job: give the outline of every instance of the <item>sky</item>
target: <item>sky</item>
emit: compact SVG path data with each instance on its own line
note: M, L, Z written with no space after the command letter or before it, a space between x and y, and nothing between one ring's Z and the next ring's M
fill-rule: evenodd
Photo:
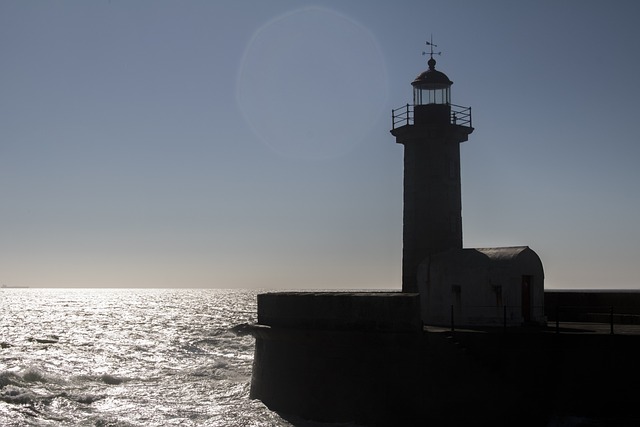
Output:
M12 286L94 287L345 288L401 289L403 147L390 135L392 109L412 101L411 81L428 66L422 53L430 36L441 53L435 66L452 80L452 103L472 108L474 132L461 148L464 247L529 246L543 259L546 288L640 288L640 138L637 125L640 119L640 3L633 1L369 1L365 0L71 1L2 0L0 10L0 283Z

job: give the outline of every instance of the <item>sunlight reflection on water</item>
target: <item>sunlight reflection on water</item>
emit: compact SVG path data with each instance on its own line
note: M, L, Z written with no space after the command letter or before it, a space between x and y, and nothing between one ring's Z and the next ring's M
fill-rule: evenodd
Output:
M3 314L0 321L0 426L40 425L108 425L131 426L191 425L218 426L236 425L257 426L286 426L290 425L258 402L248 399L253 351L253 337L238 337L228 329L235 325L255 320L255 291L202 290L116 289L99 290L79 289L2 289Z

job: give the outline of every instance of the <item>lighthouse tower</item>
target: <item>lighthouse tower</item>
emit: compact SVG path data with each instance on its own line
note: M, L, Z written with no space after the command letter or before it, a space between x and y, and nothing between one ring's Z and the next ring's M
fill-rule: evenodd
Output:
M471 109L451 104L451 86L453 82L442 72L437 70L432 50L426 71L419 74L413 82L413 104L408 104L392 111L393 125L391 132L397 143L404 145L404 190L402 292L418 292L416 275L419 264L429 256L452 249L462 249L461 181L460 176L460 143L466 141L473 130L471 123Z

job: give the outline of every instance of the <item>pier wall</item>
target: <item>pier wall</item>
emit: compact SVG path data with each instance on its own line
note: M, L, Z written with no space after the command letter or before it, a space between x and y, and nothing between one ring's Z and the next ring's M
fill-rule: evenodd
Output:
M636 290L552 290L546 289L544 295L545 314L549 320L571 321L578 322L592 322L609 323L612 319L615 324L640 324L640 291Z
M509 329L507 333L481 331L425 332L424 358L425 368L424 425L451 426L533 426L564 425L562 420L583 419L580 425L591 426L607 425L626 426L638 425L636 386L640 380L640 368L637 363L640 346L640 336L630 335L593 334L579 331L557 334L547 331L521 331Z
M272 409L285 415L290 414L307 419L331 422L355 422L365 425L408 425L418 417L421 409L422 333L418 295L397 293L264 293L258 296L258 324L253 328L256 344L250 397L259 399Z
M558 329L545 326L472 329L423 328L420 319L419 295L415 294L379 293L264 293L258 296L258 323L250 328L256 339L251 395L282 415L324 422L344 422L367 426L519 426L546 427L550 425L573 425L571 420L582 419L584 425L638 426L636 387L640 382L640 335L597 333L579 329Z

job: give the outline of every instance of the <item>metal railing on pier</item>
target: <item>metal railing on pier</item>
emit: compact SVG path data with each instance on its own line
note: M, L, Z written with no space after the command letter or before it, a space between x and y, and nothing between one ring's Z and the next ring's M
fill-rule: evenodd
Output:
M454 332L457 328L468 328L477 325L484 327L502 327L505 332L509 329L530 324L529 319L545 319L537 322L538 325L557 334L564 333L572 333L582 328L592 330L593 332L615 334L617 329L621 332L628 334L640 334L640 312L633 312L623 309L618 309L614 306L570 306L566 305L544 306L532 306L527 314L523 313L521 306L504 305L500 306L464 306L450 305L450 318L447 326Z

